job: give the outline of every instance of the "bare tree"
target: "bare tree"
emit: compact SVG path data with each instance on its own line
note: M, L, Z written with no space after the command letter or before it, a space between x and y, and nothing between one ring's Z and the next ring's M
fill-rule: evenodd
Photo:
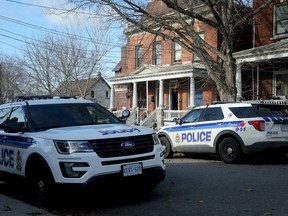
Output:
M26 84L28 84L25 73L21 64L16 58L7 55L1 54L0 55L0 103L4 103L13 100L15 96L16 96L23 93L23 92L27 92Z
M102 10L102 15L109 15L105 18L117 20L121 19L128 22L140 30L154 34L176 42L193 54L197 55L205 67L210 77L216 84L221 101L236 101L235 72L235 60L232 55L235 50L235 46L234 42L237 36L237 31L243 26L252 21L253 16L274 0L262 0L262 5L256 10L251 10L252 2L248 0L152 0L148 2L160 2L166 6L165 13L153 10L149 10L149 5L146 0L66 0L75 5L75 9L84 8L89 8L91 12L98 13ZM212 46L200 37L196 29L193 28L195 20L199 20L217 30L222 39L218 47Z
M41 92L52 94L58 91L59 94L63 93L63 89L68 94L76 90L79 96L83 97L87 94L88 86L90 79L95 77L98 73L102 71L105 64L102 59L113 46L109 42L109 28L102 28L93 31L91 30L86 30L86 34L67 33L68 31L64 34L49 34L27 41L23 49L23 61L31 78L38 83L37 89ZM103 35L106 35L107 41L103 40ZM83 80L86 80L86 85L83 85ZM97 43L100 39L102 43Z

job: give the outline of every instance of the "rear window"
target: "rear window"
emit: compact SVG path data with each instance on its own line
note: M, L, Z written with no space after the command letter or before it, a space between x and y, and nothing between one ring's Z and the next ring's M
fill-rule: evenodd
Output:
M229 108L232 112L237 118L243 118L262 117L287 117L288 115L288 110L286 106L269 105L265 105L261 104L262 105L252 105L252 107L231 107Z
M278 105L254 105L252 106L256 109L259 116L264 117L287 117L288 115L288 106Z

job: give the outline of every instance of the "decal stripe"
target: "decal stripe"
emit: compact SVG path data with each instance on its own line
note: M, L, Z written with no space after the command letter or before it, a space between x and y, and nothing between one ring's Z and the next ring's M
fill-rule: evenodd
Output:
M231 121L227 122L222 122L219 124L218 122L210 123L201 124L193 125L188 125L174 126L163 129L168 132L184 131L188 130L209 129L213 129L225 127L237 127L241 126L242 121Z
M28 137L10 136L4 135L0 135L0 145L9 146L14 147L27 149L29 147L33 144L33 138Z

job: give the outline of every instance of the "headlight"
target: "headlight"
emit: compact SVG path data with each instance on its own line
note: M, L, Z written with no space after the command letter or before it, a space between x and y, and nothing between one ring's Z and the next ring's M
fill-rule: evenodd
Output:
M92 152L94 151L92 147L88 141L61 141L55 140L54 142L57 149L60 154L69 154L79 152Z
M157 134L152 134L153 141L154 145L159 144L161 144L160 140Z

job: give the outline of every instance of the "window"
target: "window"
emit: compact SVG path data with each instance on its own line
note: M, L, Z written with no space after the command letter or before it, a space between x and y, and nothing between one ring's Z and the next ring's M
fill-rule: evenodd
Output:
M203 33L198 33L198 34L201 38L201 39L205 40L204 39L205 34L202 32ZM194 54L194 61L200 61L200 60L198 56Z
M288 34L288 4L280 4L275 6L275 28L274 26L275 36L276 36L284 34Z
M110 92L106 91L106 98L109 98L109 93Z
M95 92L93 91L91 91L91 98L94 98L95 96Z
M161 65L162 61L162 47L161 42L156 42L154 45L154 54L153 52L154 56L152 57L154 57L153 61L155 65Z
M179 43L174 42L173 45L173 60L174 64L176 62L181 62L182 60L182 49L181 45L177 44Z
M9 116L10 112L11 109L9 108L3 108L5 109L0 109L0 129L3 129L4 125L6 121Z
M191 112L184 116L182 120L184 124L185 123L188 123L199 122L200 118L200 116L202 112L203 109L198 109L191 111Z
M224 117L221 107L217 107L219 108L207 108L205 111L202 121L209 121L218 120L222 120Z
M144 51L144 50L143 46L137 46L136 49L136 68L137 68L143 65Z

